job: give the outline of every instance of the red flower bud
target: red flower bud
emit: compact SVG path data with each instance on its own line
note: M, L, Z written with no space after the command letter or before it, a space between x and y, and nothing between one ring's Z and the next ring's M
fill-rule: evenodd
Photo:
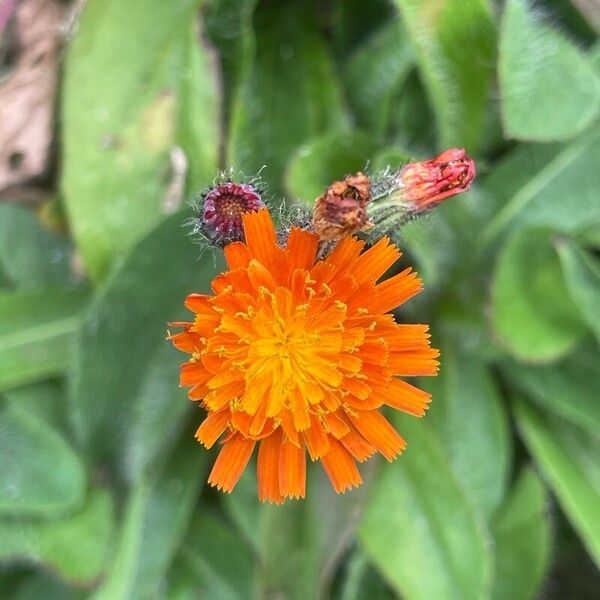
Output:
M449 197L469 189L476 173L474 162L462 149L448 149L433 159L407 164L401 169L397 177L401 188L402 199L408 201L411 205L411 210L413 214L426 210L436 204Z

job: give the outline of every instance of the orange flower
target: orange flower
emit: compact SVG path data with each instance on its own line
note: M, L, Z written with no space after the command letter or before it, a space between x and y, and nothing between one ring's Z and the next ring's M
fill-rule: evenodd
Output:
M191 386L189 396L209 412L195 435L208 449L221 437L222 447L209 477L209 484L230 493L243 472L258 443L258 491L260 499L280 503L289 497L299 498L305 495L306 452L313 461L320 460L337 493L363 483L355 462L362 462L377 451L391 461L405 448L405 443L379 410L384 404L420 417L426 410L430 395L397 377L436 374L438 350L430 348L426 324L397 324L388 312L422 290L420 281L409 268L379 284L375 283L401 255L386 237L362 253L364 243L353 237L345 237L324 260L317 260L318 235L301 229L292 229L285 249L279 246L269 211L263 210L243 215L245 242L232 242L223 249L230 270L217 276L212 283L213 295L190 294L185 305L196 315L193 323L175 323L185 329L169 337L177 348L192 355L181 367L180 385Z

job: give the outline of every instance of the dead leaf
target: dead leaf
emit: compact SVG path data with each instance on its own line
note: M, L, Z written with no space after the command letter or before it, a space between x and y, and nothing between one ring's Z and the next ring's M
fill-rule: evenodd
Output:
M52 140L60 45L62 38L61 28L65 14L65 7L56 0L20 0L12 16L12 35L8 38L13 47L10 54L15 57L12 68L6 79L0 82L0 191L44 174L48 166L50 145Z

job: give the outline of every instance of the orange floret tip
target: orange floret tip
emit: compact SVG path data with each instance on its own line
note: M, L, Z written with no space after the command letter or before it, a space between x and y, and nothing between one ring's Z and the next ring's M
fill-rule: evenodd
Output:
M363 242L351 236L344 237L325 258L318 258L319 235L293 227L285 246L280 246L270 214L265 209L242 215L244 238L223 248L229 269L213 279L213 294L189 294L185 303L194 318L169 325L183 330L168 336L172 343L190 357L181 367L180 382L207 413L195 436L204 447L221 446L208 480L209 484L225 492L231 492L248 464L257 445L257 490L260 500L275 503L306 496L306 460L320 461L336 492L344 492L363 483L357 465L377 452L392 462L407 445L381 411L383 405L419 417L426 412L431 396L401 378L437 374L439 352L431 348L426 324L398 324L389 312L421 291L422 283L409 268L386 280L379 281L401 254L386 237L365 251Z

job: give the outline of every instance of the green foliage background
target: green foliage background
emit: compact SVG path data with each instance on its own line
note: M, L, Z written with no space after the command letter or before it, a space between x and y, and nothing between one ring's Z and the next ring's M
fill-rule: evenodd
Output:
M439 600L558 598L597 598L600 593L600 293L600 53L593 28L567 0L553 0L534 8L525 0L352 0L325 2L306 0L88 0L65 54L59 119L60 178L56 193L69 235L57 234L35 213L8 202L0 207L0 598L188 599L313 598ZM399 235L409 263L417 265L427 290L397 315L401 320L431 322L434 344L443 350L440 377L423 383L433 392L433 405L425 420L392 417L410 446L394 464L369 463L364 488L336 497L319 468L309 472L308 499L278 507L258 504L251 469L229 497L207 489L204 482L214 456L199 448L191 435L201 416L177 385L180 355L164 341L166 322L183 316L182 303L187 292L206 290L221 258L200 254L181 227L190 209L174 212L169 193L174 180L169 155L179 146L187 157L186 197L211 182L218 169L233 166L251 175L262 167L272 195L310 203L328 182L370 164L372 170L461 145L476 159L479 175L471 192L447 201L429 217L407 225ZM87 276L73 269L74 256L85 265Z

